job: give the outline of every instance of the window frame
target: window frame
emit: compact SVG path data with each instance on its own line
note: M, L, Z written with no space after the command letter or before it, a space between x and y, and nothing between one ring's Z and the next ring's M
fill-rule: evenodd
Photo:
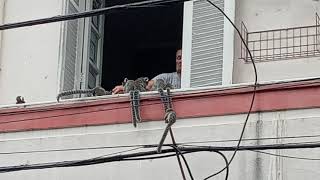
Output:
M191 65L192 49L192 29L193 7L193 1L184 2L182 36L182 54L183 58L181 78L181 89L190 88ZM75 88L84 89L88 88L88 80L89 72L90 60L85 61L85 57L89 57L91 28L95 28L92 22L92 18L83 18L84 27L82 30L80 40L83 41L82 44L81 62L76 64ZM233 61L234 57L234 28L226 18L224 18L223 58L222 83L223 86L232 84ZM101 15L100 21L102 26L100 26L102 35L99 40L100 45L98 45L97 60L97 68L94 69L97 71L97 78L96 85L99 85L101 82L102 64L103 56L103 52L102 45L103 47L104 24L104 20L105 16ZM235 0L225 0L224 11L234 23L235 13ZM93 0L83 0L85 3L85 10L90 10ZM64 61L61 64L61 76L60 87L62 90L63 80L63 71ZM66 14L68 10L68 1L75 1L73 0L64 0L65 7L63 12ZM63 34L63 39L66 40L66 33ZM80 0L80 4L82 1ZM76 3L73 4L77 5ZM64 45L65 48L65 42Z
M95 78L96 78L95 86L96 86L100 85L102 77L101 76L102 72L103 54L103 50L104 28L104 23L105 15L100 15L99 21L99 25L98 29L92 22L92 18L94 17L85 18L84 33L83 38L84 36L84 46L83 51L82 66L81 74L82 78L80 88L83 89L88 89L89 84L89 79L90 67L94 70L96 74ZM91 35L92 31L98 36L98 40L96 56L97 56L96 63L90 60L90 53ZM92 10L93 2L95 0L85 0L86 2L86 11L91 10ZM102 0L102 6L104 6L104 1Z

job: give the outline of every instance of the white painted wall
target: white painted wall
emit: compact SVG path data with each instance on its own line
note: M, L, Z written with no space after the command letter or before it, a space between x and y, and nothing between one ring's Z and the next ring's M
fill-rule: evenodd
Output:
M5 8L4 9L6 0L0 0L0 24L3 24L4 20ZM2 48L1 50L2 44L2 33L4 32L0 31L0 54L1 52Z
M241 21L244 21L247 27L249 32L266 30L293 27L302 26L315 25L315 14L316 12L320 13L320 1L316 0L236 0L236 23L239 28ZM257 63L258 76L258 80L261 81L278 80L299 78L316 77L320 77L320 71L316 68L320 66L320 57L310 58L296 59ZM240 39L236 33L235 35L235 55L234 59L233 82L234 83L252 82L254 78L253 68L251 63L246 63L242 60L240 60Z
M1 43L0 66L0 105L7 104L14 104L16 96L20 95L25 97L26 102L36 102L54 100L57 93L58 83L58 69L61 23L54 23L22 28L3 31ZM4 2L3 15L3 19L2 23L11 23L54 16L62 14L62 7L63 0L30 0L26 1L16 0L7 0Z
M83 151L54 152L23 154L3 154L3 152L28 151L90 147L112 146L146 144L155 144L159 141L165 126L164 122L148 122L139 124L137 129L130 124L83 127L76 128L10 133L0 133L0 152L1 166L27 164L68 160L76 160L90 158L124 150L129 148L91 150ZM111 180L119 179L150 180L166 180L181 179L179 168L175 157L169 159L125 162L118 162L82 167L62 168L24 171L0 174L0 179L23 180L55 180L59 179L96 180L106 179ZM230 167L230 180L238 179L255 180L290 180L313 179L319 175L320 161L312 161L288 159L250 152L239 152ZM252 114L246 130L244 138L256 138L313 135L319 135L320 119L320 109L307 109L303 110L282 111ZM178 120L173 127L176 141L180 143L185 142L238 139L246 114L237 115ZM224 165L222 158L213 153L198 153L186 156L195 179L202 179L208 175L221 169ZM299 150L271 150L267 152L285 155L314 158L320 158L319 148ZM248 141L244 141L242 145L249 145L314 141L320 141L320 136L306 138ZM227 142L211 142L210 145L220 146L235 145L236 141ZM223 174L214 179L224 179ZM230 157L230 153L225 154Z

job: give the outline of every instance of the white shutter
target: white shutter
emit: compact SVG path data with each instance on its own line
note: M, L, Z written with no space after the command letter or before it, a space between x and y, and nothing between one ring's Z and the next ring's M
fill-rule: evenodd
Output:
M222 84L222 76L223 54L223 40L224 18L222 14L205 0L195 1L193 8L192 33L192 47L191 68L190 83L191 87L209 86ZM220 0L212 2L222 9L224 8L224 0Z
M63 80L62 89L63 91L68 90L74 89L76 85L77 66L76 65L79 60L80 55L81 51L80 44L81 44L80 39L81 34L80 33L80 21L81 20L78 19L74 20L66 21L65 35L65 50L63 70ZM67 3L67 14L73 14L79 12L77 5L80 3L77 1L68 0Z
M233 43L233 29L231 30L226 20L221 12L205 0L199 0L186 5L185 6L185 10L190 12L185 12L184 32L183 43L183 55L183 61L186 61L187 65L183 65L183 71L186 70L188 74L182 74L182 83L187 84L182 87L195 87L212 86L226 84L230 84L232 76ZM226 8L229 14L233 20L234 8L233 10L234 3L230 0L227 2L224 0L211 0L213 3L226 12ZM228 8L225 7L227 3ZM186 80L187 77L190 80Z

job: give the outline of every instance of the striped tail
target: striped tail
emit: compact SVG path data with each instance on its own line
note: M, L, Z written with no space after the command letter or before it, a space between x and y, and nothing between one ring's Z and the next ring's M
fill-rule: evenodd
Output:
M137 124L139 122L141 122L140 109L139 110L140 102L140 98L139 91L135 90L134 91L130 91L131 104L132 118L132 122L135 128Z
M58 94L57 96L57 100L59 103L60 98L64 96L67 96L77 94L86 94L91 93L91 94L93 93L93 89L89 89L85 90L72 90L64 91Z
M169 108L168 103L168 98L166 94L164 93L163 89L159 88L161 89L158 89L159 95L160 93L160 98L164 106L164 109L167 110Z

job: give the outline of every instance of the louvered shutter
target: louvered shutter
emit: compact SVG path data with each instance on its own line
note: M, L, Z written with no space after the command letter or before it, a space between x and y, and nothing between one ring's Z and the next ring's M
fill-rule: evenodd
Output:
M74 89L76 84L75 85L76 79L76 74L77 69L76 65L79 60L79 55L80 51L81 51L79 47L80 45L80 30L79 32L80 21L78 18L77 20L65 21L66 25L65 32L66 35L65 40L65 53L64 57L63 74L63 84L62 89L63 91L68 90ZM79 2L77 1L68 0L67 9L67 14L71 14L79 12L77 5L79 5Z
M190 77L190 86L193 87L211 86L216 85L221 85L222 83L223 58L224 26L224 18L222 14L205 0L201 0L199 1L195 1L193 5L192 32L191 62ZM217 0L212 2L222 9L224 9L224 0Z
M222 14L216 9L210 5L207 1L203 0L199 1L195 1L193 5L192 32L191 64L190 81L190 86L193 87L220 85L222 84L222 77L223 55L223 40L224 18ZM212 1L223 10L224 8L224 0Z

